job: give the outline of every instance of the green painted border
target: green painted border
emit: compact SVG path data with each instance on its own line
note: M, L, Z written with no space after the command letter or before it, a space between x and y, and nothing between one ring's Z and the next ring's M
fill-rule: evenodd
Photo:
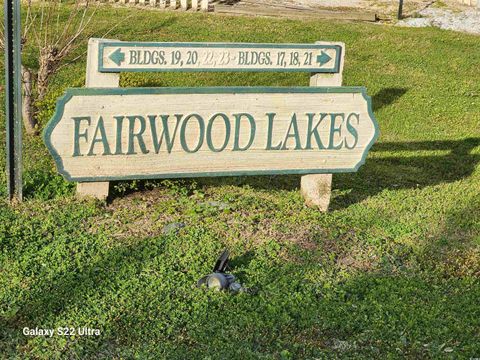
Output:
M68 181L87 182L121 180L200 177L257 175L314 174L356 172L365 161L370 148L379 137L379 127L372 110L371 98L367 95L365 87L206 87L204 88L77 88L67 89L64 95L58 99L55 113L43 131L43 139L56 164L58 172ZM73 96L124 95L155 94L231 94L233 93L333 93L361 93L367 102L369 116L374 125L375 132L372 139L365 149L362 158L353 168L335 169L321 169L281 170L211 172L187 173L161 174L117 176L110 176L72 177L65 169L61 158L51 143L51 134L63 115L65 105Z
M258 43L208 43L168 42L135 42L107 41L99 43L98 60L98 71L110 73L129 72L297 72L320 73L339 73L340 69L340 64L342 53L342 47L338 45L304 44L288 44ZM183 47L212 48L243 47L255 49L256 48L304 49L335 49L337 57L335 63L334 68L324 69L326 68L296 69L280 69L250 68L246 69L228 68L215 69L207 68L191 68L165 69L159 68L157 69L147 68L125 69L111 68L104 67L103 58L104 48L113 46L152 47Z

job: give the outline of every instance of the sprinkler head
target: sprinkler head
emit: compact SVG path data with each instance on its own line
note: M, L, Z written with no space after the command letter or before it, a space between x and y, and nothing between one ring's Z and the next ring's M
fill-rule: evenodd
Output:
M197 287L205 286L210 289L221 290L229 290L233 292L239 292L242 288L241 284L235 281L236 280L234 275L225 273L225 271L228 265L228 261L229 253L227 249L225 249L217 260L212 273L201 278L197 283Z

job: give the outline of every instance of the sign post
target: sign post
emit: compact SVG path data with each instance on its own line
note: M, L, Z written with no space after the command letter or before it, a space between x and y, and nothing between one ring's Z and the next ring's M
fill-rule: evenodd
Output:
M9 201L16 197L20 202L22 199L22 123L21 119L22 115L21 72L21 24L20 1L10 0L5 0L4 5L4 21L5 37L4 41L5 55L5 67L6 135L6 155L7 177L7 190Z
M86 88L115 88L119 86L120 77L118 73L104 73L98 71L99 63L99 50L100 40L95 38L89 39L88 48L88 52L86 72ZM108 197L109 189L109 181L103 181L101 182L77 182L77 195L86 197L89 196L104 200Z
M363 87L341 87L345 44L319 42L314 44L156 43L137 43L92 39L89 43L86 89L69 89L58 102L56 113L45 128L44 139L60 173L69 181L78 181L78 194L106 198L108 194L108 182L114 180L276 174L302 174L301 188L307 204L326 212L330 197L332 173L356 171L364 162L368 151L378 136L378 127L372 111L371 102ZM301 71L313 73L309 87L122 88L118 88L120 71Z
M308 206L318 207L320 211L327 211L330 203L332 182L333 178L333 174L314 174L310 175L306 175L301 177L301 192ZM341 86L343 79L343 70L345 51L340 54L338 71L334 73L313 73L310 79L310 86ZM342 43L337 43L343 50L346 46ZM322 44L322 42L317 42L317 44Z

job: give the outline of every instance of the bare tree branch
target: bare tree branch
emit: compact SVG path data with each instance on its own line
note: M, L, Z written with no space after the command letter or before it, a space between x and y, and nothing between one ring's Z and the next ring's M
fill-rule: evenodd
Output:
M25 15L22 34L22 54L28 54L29 59L38 58L38 69L24 67L22 73L24 104L26 106L23 110L24 118L24 123L29 133L33 133L36 125L35 118L37 114L36 103L45 97L50 80L61 68L79 59L85 52L68 61L66 59L83 44L79 41L83 36L87 37L94 34L87 34L88 30L100 4L96 2L94 7L88 0L76 0L72 3L68 4L61 0L40 0L36 1L28 0L25 3ZM4 49L4 28L0 21L0 48ZM116 24L108 33L119 24Z

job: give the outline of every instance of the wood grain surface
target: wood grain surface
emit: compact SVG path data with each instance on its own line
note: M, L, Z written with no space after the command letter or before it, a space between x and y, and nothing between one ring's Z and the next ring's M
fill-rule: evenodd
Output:
M71 181L103 181L121 179L291 173L305 174L356 171L364 161L368 150L378 135L378 128L371 110L370 99L363 88L333 87L277 88L248 88L181 88L71 89L59 100L56 113L45 129L44 139L57 164L59 172Z

